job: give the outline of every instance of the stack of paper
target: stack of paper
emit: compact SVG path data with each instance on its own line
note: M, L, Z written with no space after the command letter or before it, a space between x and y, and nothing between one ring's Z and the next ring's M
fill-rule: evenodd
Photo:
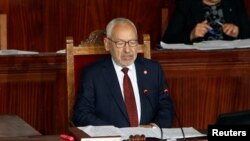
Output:
M193 45L181 44L169 44L162 42L160 42L161 47L164 49L175 49L173 50L180 49L189 49L206 50L211 50L226 49L243 48L250 48L250 39L241 39L237 40L228 41L222 40L218 40L204 41L197 43L193 43Z
M83 127L77 127L81 130L88 134L89 136L94 137L115 136L119 136L124 140L129 139L129 136L132 135L144 135L149 138L156 138L160 139L161 137L161 130L158 128L149 128L135 127L121 128L117 128L113 126L87 126ZM185 135L185 139L186 138L203 137L207 135L203 134L196 130L192 127L186 127L182 128L185 134L183 136L181 128L162 128L163 134L162 133L163 139L177 139L184 138Z
M10 55L23 54L38 54L39 52L32 51L28 51L18 50L10 49L12 50L0 50L0 55Z
M171 49L175 50L178 49L196 49L196 47L192 45L183 44L179 43L181 44L169 44L162 42L160 42L161 47L164 49Z

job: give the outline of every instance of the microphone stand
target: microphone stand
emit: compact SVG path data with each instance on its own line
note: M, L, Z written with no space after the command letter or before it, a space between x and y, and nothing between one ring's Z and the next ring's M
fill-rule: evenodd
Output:
M185 134L183 130L183 127L175 111L175 116L179 125L180 128L183 136L183 140L186 141Z

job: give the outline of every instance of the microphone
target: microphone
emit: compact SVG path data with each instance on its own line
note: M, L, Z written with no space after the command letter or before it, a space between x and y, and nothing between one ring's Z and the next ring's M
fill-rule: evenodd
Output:
M163 131L161 126L159 122L157 121L155 121L157 125L155 126L160 129L160 141L163 141ZM143 92L146 96L146 98L149 102L152 109L153 111L153 107L154 107L147 95L148 95L148 90L146 89L144 89ZM153 126L155 125L151 123L152 127Z
M183 128L183 126L178 116L177 115L174 105L173 106L173 113L177 121L179 127L180 127L183 138L184 141L186 140L185 135ZM171 98L169 99L172 99L170 96L168 88L165 88L163 91L164 94L169 94L167 95Z
M183 126L178 116L177 115L174 105L173 108L173 114L177 121L179 127L180 127L183 138L184 141L186 140L185 134L183 128ZM161 136L160 141L164 141L163 138L163 131L161 125L158 121L155 121L158 126L157 126L160 130ZM143 92L146 96L148 101L149 101L150 104L153 111L153 107L154 107L152 103L148 97L147 94L148 94L148 90L146 89L144 89ZM163 94L167 94L170 98L171 100L172 98L170 96L169 92L167 88L164 88L162 92L161 93L163 92Z
M174 105L173 106L174 115L177 121L178 125L180 128L182 133L183 139L185 141L186 140L185 135L183 128L183 126L178 116L177 115ZM169 93L168 89L166 87L164 90L165 95L166 94L168 94L168 96L170 96ZM171 96L170 98L172 99Z

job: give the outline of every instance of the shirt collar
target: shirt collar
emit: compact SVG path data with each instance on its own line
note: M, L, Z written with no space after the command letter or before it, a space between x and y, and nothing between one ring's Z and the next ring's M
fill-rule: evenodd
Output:
M120 72L123 67L120 66L116 64L116 63L112 57L112 62L114 66L115 70L120 70ZM133 62L131 65L127 66L126 67L130 70L134 71L135 70L135 66Z

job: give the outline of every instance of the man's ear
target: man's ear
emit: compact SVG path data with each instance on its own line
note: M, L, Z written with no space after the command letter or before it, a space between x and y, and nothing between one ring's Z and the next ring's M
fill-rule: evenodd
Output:
M104 46L106 51L107 51L111 50L109 48L109 44L108 46L109 43L107 38L105 36L104 39Z

